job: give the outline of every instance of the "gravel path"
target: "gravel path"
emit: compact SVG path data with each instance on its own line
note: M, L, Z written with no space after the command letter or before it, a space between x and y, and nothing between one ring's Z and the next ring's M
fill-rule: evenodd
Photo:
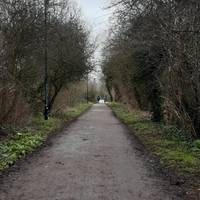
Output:
M37 153L32 156L21 163L17 170L11 171L8 175L2 178L0 186L0 200L174 200L178 198L174 192L175 188L169 184L169 182L160 176L148 166L148 158L142 152L141 146L138 142L131 139L126 128L114 117L111 110L105 105L99 105L92 106L92 109L83 115L77 120L52 139L51 145L45 147Z

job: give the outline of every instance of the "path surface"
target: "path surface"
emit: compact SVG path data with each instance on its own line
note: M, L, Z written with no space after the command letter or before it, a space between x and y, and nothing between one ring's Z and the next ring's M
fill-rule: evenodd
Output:
M172 186L162 178L157 176L147 165L147 159L145 162L145 157L141 152L141 146L131 140L127 133L126 129L113 115L110 109L104 105L94 105L91 110L80 117L77 121L73 123L54 138L51 145L44 148L22 164L21 163L19 169L10 172L8 177L2 178L0 186L0 200L167 200L178 199L172 191Z

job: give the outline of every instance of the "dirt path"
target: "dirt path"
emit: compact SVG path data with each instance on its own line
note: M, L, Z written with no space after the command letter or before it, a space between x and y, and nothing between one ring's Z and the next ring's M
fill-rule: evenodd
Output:
M140 145L130 139L125 128L113 115L110 109L104 105L94 105L92 109L81 117L53 139L51 145L44 148L27 160L20 164L19 169L10 172L8 177L1 178L0 191L0 199L3 200L166 200L179 199L173 191L176 190L169 183L159 176L152 170L148 166L148 160L146 156L142 154L142 150Z

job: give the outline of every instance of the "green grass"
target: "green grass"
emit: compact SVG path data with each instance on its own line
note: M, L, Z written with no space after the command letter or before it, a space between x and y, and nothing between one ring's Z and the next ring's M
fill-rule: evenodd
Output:
M0 170L3 170L14 164L17 160L23 157L27 154L31 152L35 149L42 145L49 135L56 131L56 129L57 129L62 126L63 122L69 121L78 116L92 105L90 104L83 104L83 103L75 106L64 113L64 117L56 116L51 116L48 121L44 120L42 115L40 114L39 114L33 118L32 122L29 126L22 129L13 128L9 127L9 130L12 130L11 138L10 136L6 141L0 142Z
M160 158L160 162L163 167L169 168L176 171L178 175L195 175L200 173L200 140L193 140L187 132L179 129L173 126L166 126L163 124L155 123L151 121L149 116L145 112L137 111L133 112L129 112L124 105L117 103L111 103L107 105L109 105L115 113L118 118L126 124L146 147L147 149Z
M67 119L71 119L77 116L78 116L84 111L88 108L88 105L87 103L83 103L76 105L76 106L69 109L68 110L68 111L64 113L64 118ZM90 107L92 105L90 104L89 104Z

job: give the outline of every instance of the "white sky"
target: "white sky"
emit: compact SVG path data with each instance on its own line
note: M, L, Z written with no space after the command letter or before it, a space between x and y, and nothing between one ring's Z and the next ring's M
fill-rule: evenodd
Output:
M97 36L105 36L105 32L108 28L109 24L109 18L111 14L111 10L105 9L109 4L109 0L74 0L78 5L81 9L83 16L83 17L88 23L90 27L92 27L94 35Z
M109 4L110 1L108 0L73 0L78 3L78 7L80 7L83 15L83 18L87 23L91 29L92 31L92 36L94 41L95 37L97 39L97 43L99 47L96 52L95 57L97 61L100 59L101 51L101 49L106 38L108 32L109 26L109 19L112 15L111 12L113 12L109 9L105 9Z

